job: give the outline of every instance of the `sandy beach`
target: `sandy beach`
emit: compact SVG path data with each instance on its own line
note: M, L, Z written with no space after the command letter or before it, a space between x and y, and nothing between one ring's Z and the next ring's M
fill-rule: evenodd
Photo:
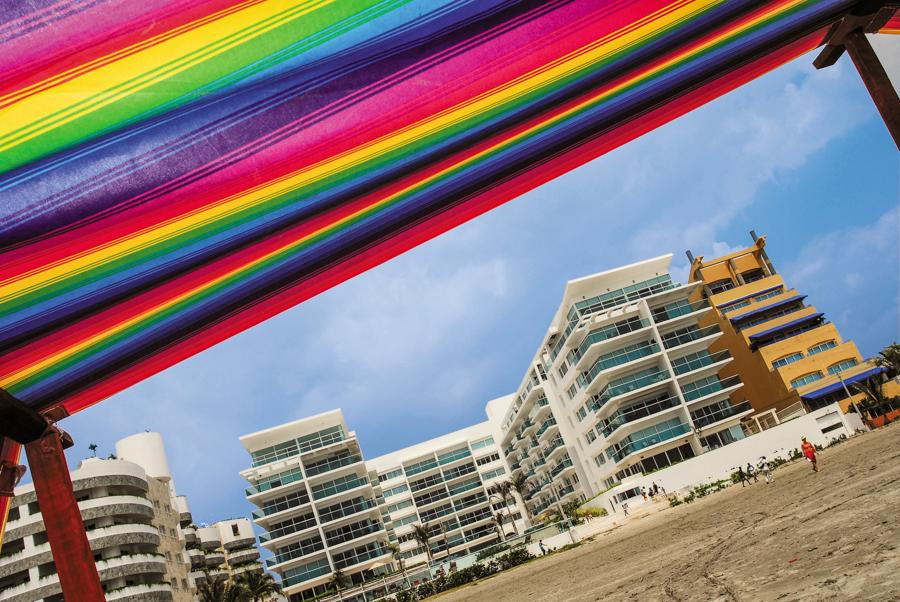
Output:
M852 439L821 453L821 471L815 474L807 462L795 462L776 471L771 486L761 480L747 489L736 485L695 502L637 518L574 549L549 556L438 597L441 602L483 601L498 602L546 601L689 600L818 600L900 600L900 423Z

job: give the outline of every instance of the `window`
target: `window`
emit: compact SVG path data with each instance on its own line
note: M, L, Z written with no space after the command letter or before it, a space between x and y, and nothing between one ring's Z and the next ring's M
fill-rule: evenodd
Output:
M853 358L849 358L841 361L832 365L828 367L828 373L831 375L835 375L839 373L852 367L857 365L857 360Z
M591 429L586 433L585 437L587 441L588 445L592 443L596 440L597 436L593 429Z
M563 361L558 370L558 373L561 378L565 376L568 371L568 366L566 361Z
M388 513L393 513L402 509L408 508L413 505L413 501L411 499L407 499L400 502L388 505L387 508Z
M502 475L506 472L503 466L495 469L488 471L482 474L482 479L487 480L495 478Z
M586 406L581 406L578 411L577 414L578 421L581 422L587 415L587 410Z
M808 349L808 355L814 355L835 347L838 346L834 340L830 340L819 343Z
M777 369L798 361L804 357L801 352L797 352L782 357L773 361L772 363L773 369Z
M569 388L567 392L567 393L569 400L573 400L577 393L577 387L575 383L573 383Z
M231 527L233 536L237 537L238 536L240 535L238 525L232 523Z
M601 451L601 453L594 457L595 464L599 467L605 464L606 460L603 453Z
M499 460L499 453L494 453L487 456L476 459L476 463L479 467Z
M734 288L734 284L731 279L723 279L711 283L708 285L711 294L717 294Z
M408 491L408 486L404 484L396 487L391 488L383 492L383 496L386 498L391 496L398 495L404 492Z
M402 476L403 472L404 471L400 468L392 470L385 473L378 475L379 482L383 482Z
M492 437L488 437L480 441L472 442L471 447L474 451L475 450L484 448L494 444L494 441Z
M823 378L823 375L821 371L815 371L817 372L810 373L797 378L791 381L791 387L798 388L811 383L819 380Z
M418 516L414 513L408 516L398 519L393 522L394 528L396 528L418 521Z

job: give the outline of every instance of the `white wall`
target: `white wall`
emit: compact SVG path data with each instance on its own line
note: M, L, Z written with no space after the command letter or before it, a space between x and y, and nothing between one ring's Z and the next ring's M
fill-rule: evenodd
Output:
M824 446L842 435L851 436L863 425L856 414L843 414L836 403L741 440L648 475L630 477L627 481L629 485L649 487L654 482L665 489L667 493L684 492L701 483L728 478L738 466L745 466L749 462L756 465L762 455L772 460L776 455L788 460L792 449L800 447L802 435L815 444ZM589 502L586 506L610 509L609 498L617 491L618 487ZM823 434L821 430L837 424L841 426Z

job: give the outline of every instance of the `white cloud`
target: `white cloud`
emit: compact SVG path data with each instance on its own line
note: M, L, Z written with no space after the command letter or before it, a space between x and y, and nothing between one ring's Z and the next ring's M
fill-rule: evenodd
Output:
M900 338L900 289L897 282L900 277L900 210L894 206L883 214L875 221L867 225L837 229L810 241L804 246L795 259L786 264L782 271L787 281L800 291L809 295L808 301L827 313L836 324L845 338L856 339L864 355L874 354L880 347Z

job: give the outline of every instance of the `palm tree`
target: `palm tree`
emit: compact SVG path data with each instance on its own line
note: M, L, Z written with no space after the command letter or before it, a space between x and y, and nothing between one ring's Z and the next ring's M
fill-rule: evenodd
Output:
M887 415L893 408L892 400L887 398L884 394L880 377L876 375L859 382L852 385L855 390L862 393L866 396L862 404L863 410L867 412L872 419L880 415L885 415L885 424L889 423Z
M493 518L494 524L495 522L497 532L499 533L501 542L505 541L505 536L503 531L504 517L503 512L496 512Z
M408 587L409 585L409 580L407 576L405 567L401 552L399 546L393 543L389 543L386 547L391 554L393 559L398 562L400 571Z
M253 602L264 602L273 598L282 593L281 587L270 574L257 571L252 571L242 574L237 580L238 585L244 589L248 598Z
M887 371L888 377L893 378L900 375L900 344L892 343L884 349L874 358L873 363L877 366L884 367Z
M340 569L336 569L333 574L331 581L329 582L329 586L335 588L339 596L339 600L343 600L342 593L342 589L346 582L346 577Z
M512 519L512 514L508 504L509 497L513 497L512 492L515 491L515 484L511 481L503 481L494 484L492 488L495 495L501 499L508 515L509 515L511 524L516 535L518 535L518 532Z
M92 453L92 457L96 457L96 450L98 449L98 445L94 443L91 443L88 447L88 448Z
M414 539L420 544L425 546L428 559L429 569L432 562L432 553L429 541L431 534L431 528L427 522L423 522L422 524L414 523L412 534Z
M208 571L204 571L205 578L197 586L197 595L200 602L242 602L245 598L243 588L232 583L222 576L211 576Z

